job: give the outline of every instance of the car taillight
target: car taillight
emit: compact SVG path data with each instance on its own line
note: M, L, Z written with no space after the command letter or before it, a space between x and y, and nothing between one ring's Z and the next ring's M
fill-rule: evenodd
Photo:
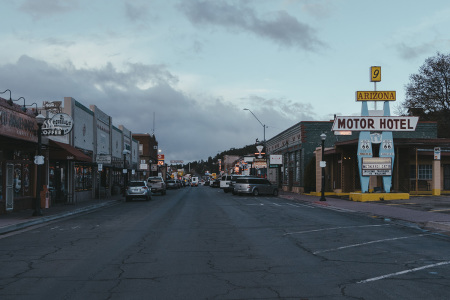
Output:
M146 189L148 188L145 186L141 188Z

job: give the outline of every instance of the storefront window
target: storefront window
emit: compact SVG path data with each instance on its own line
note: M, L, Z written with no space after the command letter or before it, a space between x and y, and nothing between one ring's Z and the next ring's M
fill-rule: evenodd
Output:
M421 180L432 180L432 166L431 164L429 165L419 165L418 168L418 179ZM416 165L410 165L410 178L412 179L416 179Z
M14 197L16 197L31 196L30 175L29 164L20 164L14 164L13 185Z
M87 190L91 190L93 185L92 178L92 167L87 165L80 164L76 164L75 167L75 190L78 191Z

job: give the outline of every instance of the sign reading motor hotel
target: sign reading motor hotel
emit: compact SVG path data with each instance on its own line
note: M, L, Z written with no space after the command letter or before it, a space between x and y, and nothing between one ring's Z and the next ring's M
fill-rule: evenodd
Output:
M404 116L359 116L347 117L337 116L334 121L332 131L415 131L419 118L411 116L410 117Z

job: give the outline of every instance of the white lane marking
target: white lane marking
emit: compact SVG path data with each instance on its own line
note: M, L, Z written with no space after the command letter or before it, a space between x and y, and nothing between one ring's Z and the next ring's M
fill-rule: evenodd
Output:
M280 204L274 203L270 203L273 205L278 206L282 206Z
M264 206L264 204L262 203L254 203L252 204L246 204L244 205L253 206L255 205L260 206Z
M79 226L75 226L75 227L70 228L72 229L76 229L81 227Z
M436 267L438 266L450 264L450 261L444 261L446 262L435 263L437 264L428 265L411 269L406 270L394 273L384 275L368 279L357 282L358 283L365 283L379 280L395 276L402 275L407 273L419 271L425 269Z
M307 233L324 231L341 229L358 228L371 227L390 226L390 224L383 224L379 225L369 225L353 226L349 226L335 227L319 229L303 231L293 232L283 234L285 235L298 234Z
M296 203L296 204L289 203L285 203L285 204L296 207L305 207L309 208L314 209L315 207L309 205L301 204Z
M356 244L349 245L331 249L322 250L314 252L312 253L314 254L318 254L322 253L335 251L349 248L363 246L371 244L397 240L404 239L419 237L424 236L431 235L434 233L427 233L429 234L424 234L409 236L393 238L388 239L376 240L368 242Z

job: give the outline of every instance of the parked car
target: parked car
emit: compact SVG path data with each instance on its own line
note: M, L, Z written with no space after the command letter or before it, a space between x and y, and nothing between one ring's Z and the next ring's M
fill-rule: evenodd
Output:
M147 179L147 182L150 188L152 193L161 193L161 195L165 195L166 193L166 184L161 176L152 176Z
M211 187L215 188L219 188L220 186L220 179L218 178L216 179L214 179L210 184Z
M220 184L220 188L224 190L225 193L227 193L231 191L233 191L233 186L229 184L234 180L235 181L236 179L246 175L230 174L225 174L221 177Z
M254 176L248 175L240 175L238 176L232 176L232 177L229 184L229 188L234 195L236 195L235 190L234 192L234 187L236 183L236 180L239 178L259 178Z
M198 177L192 177L191 180L191 187L198 187L198 183L199 183Z
M242 178L237 178L234 187L234 194L251 194L255 196L262 194L270 194L268 195L278 196L278 188L276 185L272 185L267 179L254 177L255 178L247 177L240 177Z
M142 180L144 181L132 181L128 182L127 186L126 195L126 202L130 201L137 198L142 198L148 201L151 200L151 190L148 186L146 181Z
M167 180L166 188L169 189L178 189L179 187L177 182L175 181L177 180L171 179L169 180Z

